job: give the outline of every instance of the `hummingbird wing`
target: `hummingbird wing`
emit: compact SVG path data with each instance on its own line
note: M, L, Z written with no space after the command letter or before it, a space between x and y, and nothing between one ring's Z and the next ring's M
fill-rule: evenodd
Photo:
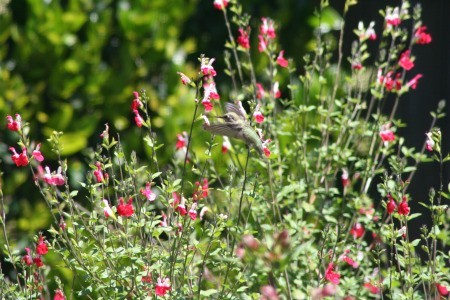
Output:
M236 105L232 103L228 102L224 104L227 112L232 112L238 115L242 120L247 121L246 115L244 114L243 113L240 108Z
M238 125L239 124L219 123L212 123L210 124L203 124L203 128L208 131L212 133L233 138L242 138L242 126Z

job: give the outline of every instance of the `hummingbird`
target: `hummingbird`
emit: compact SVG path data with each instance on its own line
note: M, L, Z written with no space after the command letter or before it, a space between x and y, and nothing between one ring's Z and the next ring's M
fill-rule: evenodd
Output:
M260 136L249 123L246 116L239 107L234 104L230 103L226 103L225 106L227 112L222 116L217 116L225 122L220 122L208 124L207 123L203 124L203 128L208 131L212 133L233 138L239 139L243 141L250 147L252 147L256 150L262 155L264 154L263 145L262 141Z

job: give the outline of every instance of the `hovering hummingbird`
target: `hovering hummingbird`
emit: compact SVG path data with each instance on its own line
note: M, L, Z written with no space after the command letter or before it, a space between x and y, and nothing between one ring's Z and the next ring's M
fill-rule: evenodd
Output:
M227 113L222 116L216 117L224 120L224 122L211 123L211 124L204 123L203 126L204 129L212 133L233 138L239 139L243 141L250 147L252 147L258 151L262 155L264 154L263 145L261 138L258 134L249 123L246 116L239 107L234 104L230 103L226 103L225 106Z

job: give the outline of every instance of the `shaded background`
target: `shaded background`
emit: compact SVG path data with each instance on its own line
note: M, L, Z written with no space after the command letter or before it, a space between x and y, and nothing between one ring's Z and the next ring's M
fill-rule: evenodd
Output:
M221 95L226 99L230 80L222 74L224 43L227 35L222 13L214 9L211 0L150 0L120 1L116 0L82 1L2 0L0 5L0 119L5 120L6 115L18 113L29 123L33 140L43 143L42 151L46 157L46 163L53 168L56 164L45 141L53 130L64 131L64 157L69 159L71 184L76 188L88 169L92 153L89 149L98 142L105 123L109 122L111 135L119 131L127 153L134 149L143 160L148 155L139 138L140 132L133 124L130 109L133 90L146 89L150 99L151 118L160 142L175 151L176 134L185 130L190 121L194 95L178 81L177 70L193 76L198 66L197 59L201 53L217 58L216 67L219 71L217 83ZM414 48L415 72L424 74L417 88L403 97L397 116L409 126L399 131L406 139L406 145L421 149L431 121L430 111L435 109L439 100L449 98L450 90L449 78L450 26L447 19L450 14L450 4L448 0L422 1L423 21L434 39L431 44ZM9 131L1 130L0 156L2 165L5 200L8 204L8 230L15 247L23 249L37 231L48 228L50 220L46 207L29 177L28 170L18 170L12 164L8 147L16 144L17 140ZM277 20L279 41L288 56L295 60L300 74L303 55L311 50L314 26L310 20L319 1L285 0L272 1L241 0L244 10L253 16L251 24L256 31L260 17L267 16ZM366 25L372 20L376 21L376 31L380 33L383 20L377 12L386 5L386 1L370 0L350 8L347 19L344 51L348 56L354 36L352 32L361 19ZM414 200L426 201L430 186L438 187L437 165L429 163L421 166L409 190ZM442 129L445 154L449 152L450 123L448 117L436 124ZM174 152L168 151L161 158L161 164L170 163ZM333 6L340 14L344 1L333 1ZM447 165L444 170L444 185L448 185L449 169ZM258 44L255 31L252 35L252 45ZM411 205L413 210L422 209L414 201ZM417 226L427 221L427 216L416 222ZM399 5L401 1L389 1L389 5ZM450 115L450 106L444 110Z

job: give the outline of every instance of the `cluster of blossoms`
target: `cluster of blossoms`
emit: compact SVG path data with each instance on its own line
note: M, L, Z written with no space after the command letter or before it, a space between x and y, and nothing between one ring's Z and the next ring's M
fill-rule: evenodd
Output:
M22 259L24 263L28 266L35 265L39 268L44 266L44 264L42 260L42 256L48 253L48 248L47 244L42 235L40 235L38 241L36 245L36 254L38 254L34 257L32 257L30 248L25 248L26 253L23 257Z
M138 92L135 91L133 92L134 98L131 105L131 111L132 111L134 115L134 119L136 126L140 127L144 124L144 120L141 116L139 112L139 109L142 109L144 106L141 100Z
M14 147L9 147L9 149L12 153L11 159L17 167L23 167L29 165L31 159L33 159L40 163L42 163L45 159L40 150L42 144L38 143L32 153L29 157L26 146L22 146L22 150L19 154ZM40 164L38 167L38 173L39 177L45 182L50 185L59 186L65 184L65 179L61 172L61 167L59 167L57 172L51 172L48 166L45 167L45 174L44 169ZM7 125L7 129L14 132L22 132L22 120L20 115L16 114L14 120L11 115L6 117L8 122Z
M398 204L397 203L393 197L389 194L388 195L388 201L386 207L387 213L390 214L394 213L396 211L401 215L405 215L405 216L409 214L410 210L407 200L405 196L402 197L402 201Z

